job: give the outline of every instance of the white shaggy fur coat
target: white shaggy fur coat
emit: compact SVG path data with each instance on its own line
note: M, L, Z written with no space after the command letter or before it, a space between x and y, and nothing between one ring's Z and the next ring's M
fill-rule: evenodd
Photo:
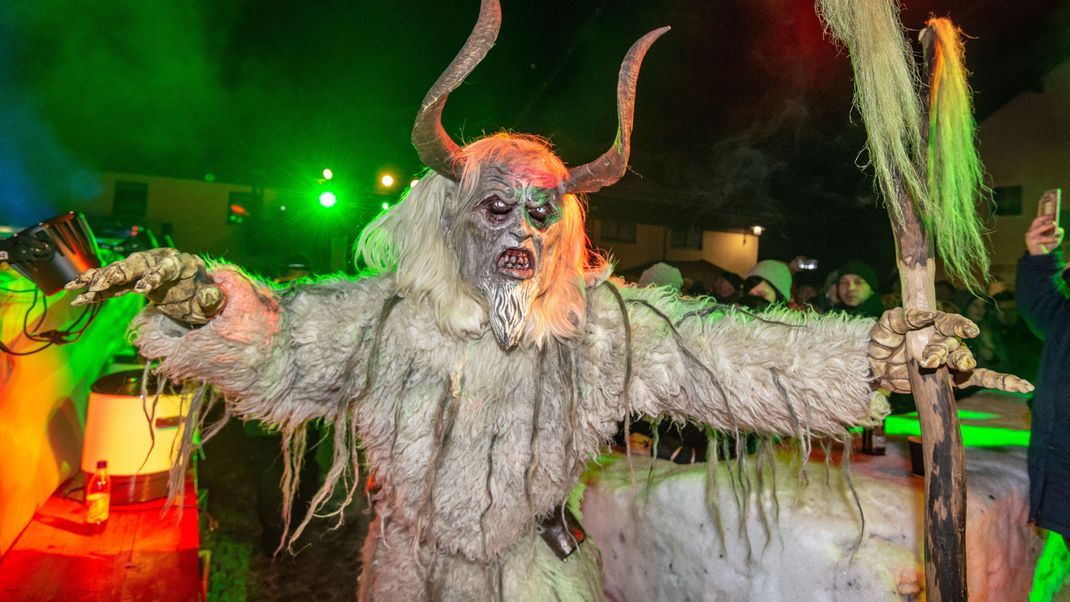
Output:
M704 308L702 301L682 302L660 290L629 287L598 281L587 289L586 325L579 338L503 351L487 328L466 338L442 334L427 304L396 295L392 276L322 282L280 292L264 286L226 265L211 271L228 296L227 308L206 326L190 329L148 307L136 322L136 343L146 357L160 360L158 372L172 379L205 381L223 393L233 414L273 424L288 433L319 417L355 434L381 487L374 500L377 520L364 548L361 598L375 600L447 599L600 600L601 584L593 547L587 544L566 561L558 560L536 532L536 523L567 498L585 464L614 433L628 412L699 421L720 430L796 436L842 436L851 425L869 423L887 410L871 392L866 349L872 320L783 312L754 317L734 311L688 315ZM336 466L352 462L355 455L336 454Z

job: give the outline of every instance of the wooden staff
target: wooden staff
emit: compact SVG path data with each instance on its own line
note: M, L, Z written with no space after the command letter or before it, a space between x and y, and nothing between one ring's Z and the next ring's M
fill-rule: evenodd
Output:
M962 601L968 598L966 572L966 477L965 454L948 367L944 365L936 369L922 369L918 363L933 331L932 327L906 335L910 384L920 420L925 471L925 546L926 598L931 601ZM903 308L938 311L935 295L935 265L932 251L933 241L918 214L917 204L904 187L899 185L897 200L903 220L897 221L892 214L892 207L888 207L897 249L897 263L900 275ZM930 26L921 33L927 77L931 81L937 38Z
M925 471L925 562L927 599L933 601L958 601L967 599L965 534L966 530L966 481L965 454L948 370L945 365L935 369L921 369L918 360L932 333L932 328L906 334L910 383L920 420ZM931 242L922 229L910 197L904 192L898 200L903 205L903 227L893 225L904 308L936 310L934 279L934 261L930 254Z

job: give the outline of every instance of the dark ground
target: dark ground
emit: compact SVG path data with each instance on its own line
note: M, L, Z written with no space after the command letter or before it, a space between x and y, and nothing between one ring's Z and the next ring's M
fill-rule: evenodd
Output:
M297 556L282 551L274 560L271 554L279 539L268 535L265 542L258 510L258 482L264 491L262 498L278 504L278 477L281 473L279 437L248 434L239 421L233 421L204 446L204 455L198 466L200 492L207 497L207 512L201 510L201 548L211 551L209 600L354 600L359 569L359 550L367 529L368 519L362 499L355 500L345 513L346 522L334 531L335 519L317 519L312 522L296 547ZM268 512L275 518L279 512Z

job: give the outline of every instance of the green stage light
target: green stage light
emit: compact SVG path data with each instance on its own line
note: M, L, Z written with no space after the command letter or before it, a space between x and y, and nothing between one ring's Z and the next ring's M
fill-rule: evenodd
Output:
M381 206L384 211L389 209L390 205L388 204L390 203L384 202Z
M333 192L329 191L323 191L319 196L319 201L320 205L326 208L333 207L337 201L336 196Z
M333 177L333 171L329 168L325 168L322 172L323 179L327 180L331 180Z
M988 427L981 425L959 423L964 446L975 447L1028 446L1030 438L1030 431L998 427ZM905 436L921 434L920 422L916 412L890 416L885 421L885 434ZM958 410L959 420L982 421L995 418L995 414L965 410Z

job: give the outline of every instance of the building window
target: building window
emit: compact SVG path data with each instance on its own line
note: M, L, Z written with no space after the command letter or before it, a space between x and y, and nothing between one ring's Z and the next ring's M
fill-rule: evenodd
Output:
M671 247L681 249L695 249L702 250L703 231L693 228L671 228L670 233L670 243Z
M1022 215L1022 186L993 187L993 199L995 207L995 215L1000 216L1017 216Z
M623 242L632 243L636 242L636 223L628 220L604 219L601 225L601 239L604 241Z
M145 218L147 211L148 184L146 182L116 181L113 202L113 216L125 220L139 220Z

